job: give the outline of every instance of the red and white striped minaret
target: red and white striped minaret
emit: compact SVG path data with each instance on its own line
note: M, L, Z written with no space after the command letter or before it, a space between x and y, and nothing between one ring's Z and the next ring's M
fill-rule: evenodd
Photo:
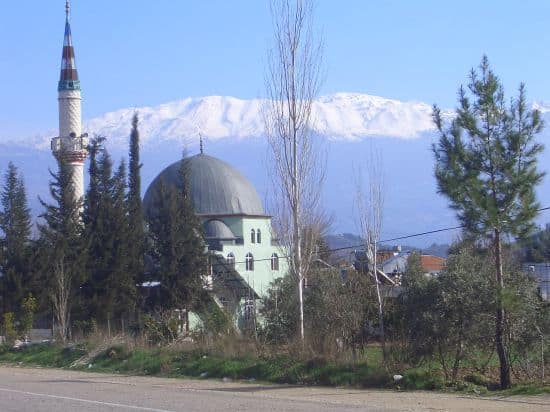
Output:
M84 164L87 154L88 138L87 134L82 134L81 109L81 89L75 62L75 55L73 46L69 19L70 15L70 1L66 0L66 19L60 78L58 85L59 119L59 136L52 139L51 146L54 156L60 161L66 162L72 170L72 178L75 200L81 200L84 194Z

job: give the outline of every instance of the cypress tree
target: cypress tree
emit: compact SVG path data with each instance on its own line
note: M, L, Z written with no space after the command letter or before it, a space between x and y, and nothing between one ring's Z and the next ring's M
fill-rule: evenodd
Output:
M88 147L89 159L89 184L84 203L84 213L83 218L88 232L90 232L94 223L94 217L97 216L100 195L99 188L100 181L99 164L99 158L103 149L103 145L105 138L97 135L96 137L92 138Z
M495 329L495 344L500 364L500 384L503 389L510 387L510 365L504 339L506 321L503 294L505 287L502 258L502 238L507 234L521 239L533 229L533 221L539 207L535 195L535 188L541 181L544 175L537 170L537 156L544 148L534 140L543 127L539 112L527 108L525 86L521 84L518 95L507 108L502 86L498 78L491 70L486 56L484 56L477 72L472 69L467 90L460 87L457 114L448 128L444 124L440 109L434 105L434 121L440 135L439 143L433 147L436 163L435 171L439 192L446 196L469 234L479 235L491 241L494 258L496 287L494 296L496 304Z
M206 273L207 259L200 221L196 215L189 191L189 185L185 159L182 159L178 186L167 185L162 183L149 220L149 232L152 248L152 255L156 269L156 278L161 284L160 302L156 305L164 309L184 308L188 310L199 309L202 303L203 291L203 277Z
M88 267L89 277L84 289L87 305L88 316L95 319L104 324L110 320L121 319L133 311L135 300L135 284L128 271L127 240L127 220L125 200L126 178L125 162L121 164L113 176L113 164L109 153L102 146L102 140L94 140L91 145L90 156L90 184L86 199L84 219L86 223L86 235L88 247L89 261Z
M125 199L127 184L126 163L122 160L119 166L113 177L112 182L111 196L112 202L112 214L111 218L114 241L113 242L113 253L116 258L113 263L113 289L115 292L115 303L113 309L115 314L122 319L130 317L136 308L137 300L137 291L135 278L129 269L128 252L130 246L128 242L128 235L129 227Z
M85 226L85 235L88 246L88 268L89 275L82 287L82 294L84 299L85 307L83 311L86 318L92 319L96 319L97 315L93 312L97 307L95 292L95 284L96 274L94 272L97 254L97 246L98 242L96 236L99 230L98 225L100 206L100 183L99 160L100 154L103 149L104 138L97 136L91 139L88 149L89 157L89 184L84 203L83 221Z
M48 290L52 304L58 333L64 343L70 336L70 325L73 313L80 309L81 287L86 281L86 263L87 251L85 240L83 236L83 226L80 214L81 206L81 200L74 200L74 190L71 178L71 170L65 162L59 161L59 168L57 173L51 173L50 193L53 203L49 204L41 199L39 200L46 211L40 216L45 221L38 226L40 235L39 242L39 253L42 270L46 277L44 281L48 286Z
M15 165L10 162L6 171L4 184L0 196L0 275L0 284L2 300L2 311L7 312L19 312L20 304L25 295L30 292L31 282L30 248L31 220L23 178L19 174Z
M128 254L129 264L128 269L134 278L135 283L139 283L143 280L144 266L145 239L144 228L144 219L141 195L141 180L140 173L141 169L140 156L140 139L138 126L139 122L137 112L133 117L130 138L129 157L128 180L127 208L128 220Z

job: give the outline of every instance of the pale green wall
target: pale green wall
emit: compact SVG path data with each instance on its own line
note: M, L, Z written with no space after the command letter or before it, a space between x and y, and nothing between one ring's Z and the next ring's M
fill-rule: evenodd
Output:
M233 253L236 263L235 268L260 297L264 296L271 282L277 278L284 276L287 272L288 266L284 250L278 246L272 246L272 239L271 218L267 217L251 217L236 216L232 217L216 218L221 220L231 229L235 236L243 238L245 244L239 245L227 244L223 245L223 251L217 252L227 258L229 253ZM247 253L252 253L254 260L254 271L246 271L245 259ZM273 253L277 253L279 257L279 271L271 271L271 263L270 259ZM261 243L251 243L251 230L261 230Z

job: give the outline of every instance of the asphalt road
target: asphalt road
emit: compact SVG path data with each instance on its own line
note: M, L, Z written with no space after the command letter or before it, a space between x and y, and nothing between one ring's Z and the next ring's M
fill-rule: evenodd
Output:
M451 394L424 392L406 392L371 390L367 391L316 387L294 387L287 385L267 385L251 383L136 377L58 370L19 368L1 366L0 371L0 412L101 411L149 411L153 412L198 411L358 411L439 411L550 411L550 396L495 398L469 397Z

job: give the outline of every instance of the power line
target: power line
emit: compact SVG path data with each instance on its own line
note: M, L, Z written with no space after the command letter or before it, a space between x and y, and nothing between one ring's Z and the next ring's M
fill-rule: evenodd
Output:
M465 227L465 225L460 225L458 226L443 228L422 232L401 236L377 241L376 243L378 244L407 239L424 236L432 234L461 229ZM337 248L329 249L324 250L327 252L334 252L344 250L355 249L360 248L366 246L362 242L361 244ZM242 264L246 264L248 261L239 261L241 262L221 263L215 263L211 265L212 267L217 266L233 265ZM252 259L252 262L272 261L272 257L268 257L270 258ZM550 205L536 210L538 212L550 210ZM286 255L281 256L277 257L287 259L292 256Z

